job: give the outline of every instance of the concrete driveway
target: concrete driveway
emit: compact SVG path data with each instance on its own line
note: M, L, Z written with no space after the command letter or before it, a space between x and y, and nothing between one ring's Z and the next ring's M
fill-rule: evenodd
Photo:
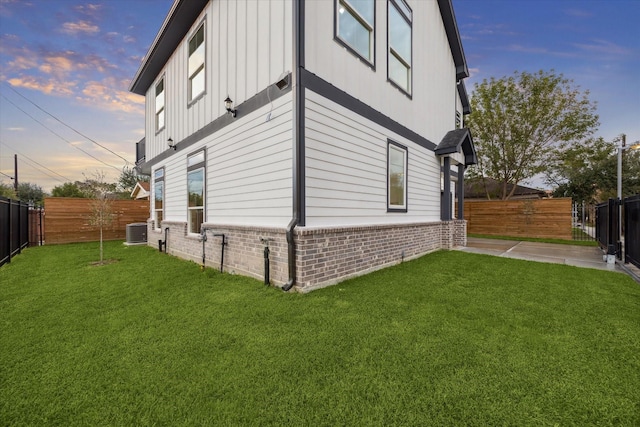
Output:
M503 240L478 238L468 237L467 246L456 248L461 251L541 262L564 264L573 266L613 271L625 272L615 264L609 264L603 260L603 253L598 247L578 246L558 244Z

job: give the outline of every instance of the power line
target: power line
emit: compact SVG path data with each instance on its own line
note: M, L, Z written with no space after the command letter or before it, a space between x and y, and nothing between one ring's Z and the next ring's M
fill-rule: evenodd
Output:
M86 151L81 148L74 145L69 141L48 127L40 121L34 117L18 106L4 95L0 93L0 96L19 110L46 129L58 137L63 140L68 144L103 164L112 168L120 172L120 169L101 160Z
M0 174L5 176L6 177L10 179L14 179L14 177L8 175L2 172L0 172Z
M11 90L44 113L51 117L58 122L84 138L116 156L123 160L128 164L130 163L127 159L118 154L86 135L66 123L57 117L50 113L28 98L19 92L13 87L11 85L7 85Z
M54 171L34 160L25 155L14 148L8 145L4 142L0 142L0 144L1 144L14 151L18 154L26 159L27 159L43 168L64 179L65 181L63 182L71 182L72 180ZM43 172L45 174L56 180L60 181L60 180L47 174Z

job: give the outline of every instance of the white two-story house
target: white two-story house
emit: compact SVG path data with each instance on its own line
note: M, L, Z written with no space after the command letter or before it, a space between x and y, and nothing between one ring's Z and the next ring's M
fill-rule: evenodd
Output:
M130 91L146 96L146 138L138 144L138 168L151 176L151 197L148 235L151 246L160 243L169 253L232 272L263 278L275 285L304 292L433 251L466 243L466 224L462 217L464 170L476 160L472 139L462 120L470 109L463 81L468 72L451 0L176 0L131 83Z

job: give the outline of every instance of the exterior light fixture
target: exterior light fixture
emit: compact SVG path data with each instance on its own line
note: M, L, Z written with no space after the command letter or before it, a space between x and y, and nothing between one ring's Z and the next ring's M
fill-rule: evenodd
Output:
M177 149L176 145L171 137L167 141L169 149L173 149L175 151Z
M238 110L233 109L233 102L230 98L228 95L224 102L227 113L233 115L231 116L236 117L237 111Z

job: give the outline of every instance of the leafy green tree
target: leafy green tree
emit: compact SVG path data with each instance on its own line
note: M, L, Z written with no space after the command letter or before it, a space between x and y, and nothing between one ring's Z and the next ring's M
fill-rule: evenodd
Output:
M570 197L576 201L584 201L588 203L597 203L617 196L617 144L613 142L608 142L601 138L587 140L580 144L560 147L554 151L553 159L546 173L546 183L555 187L554 196L559 197ZM623 155L623 168L622 173L623 197L635 194L640 194L640 151L634 150L624 150Z
M54 187L52 190L52 197L71 197L86 198L90 198L90 193L86 192L86 189L80 187L82 183L79 181L73 182L75 183L69 182L62 184L64 185Z
M123 169L118 182L119 187L123 192L127 192L129 194L132 192L138 182L147 182L150 180L150 176L142 175L138 174L135 168L130 168L126 166Z
M598 117L595 113L595 104L588 99L588 91L582 92L574 86L572 81L556 74L552 70L533 73L516 71L512 76L486 80L475 84L471 102L472 112L466 121L471 130L478 155L478 165L471 171L471 176L493 178L502 184L501 199L508 199L512 196L517 184L545 171L552 151L558 144L580 141L589 136L598 128Z
M35 206L43 206L44 198L46 194L39 185L26 182L18 184L17 196L19 200L31 204Z
M4 184L3 182L0 182L0 196L7 198L13 199L17 199L17 196L15 192L14 187L13 185Z

